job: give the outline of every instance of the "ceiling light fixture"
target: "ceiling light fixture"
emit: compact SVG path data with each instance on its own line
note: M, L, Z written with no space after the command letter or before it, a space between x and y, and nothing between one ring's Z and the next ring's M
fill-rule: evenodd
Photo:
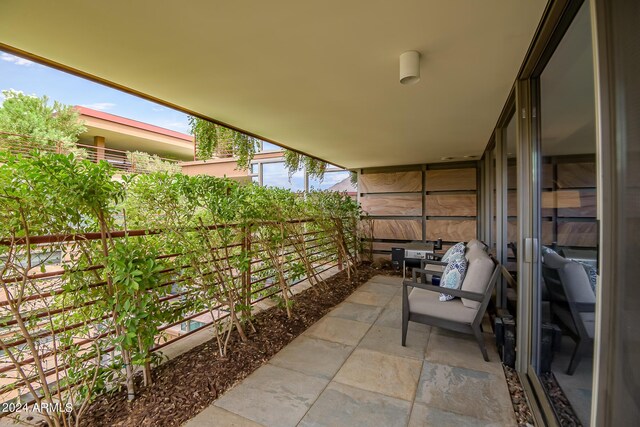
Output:
M416 51L406 51L400 55L400 83L406 85L413 84L417 83L420 79L420 53Z

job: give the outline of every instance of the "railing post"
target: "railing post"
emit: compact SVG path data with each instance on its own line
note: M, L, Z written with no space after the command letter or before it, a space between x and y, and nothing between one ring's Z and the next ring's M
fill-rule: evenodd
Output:
M243 228L243 233L242 248L245 253L249 256L249 260L247 268L245 272L243 273L242 282L245 298L244 304L247 308L245 309L248 311L247 315L250 315L251 299L252 264L251 249L251 245L252 241L251 237L252 229L252 224L246 224Z

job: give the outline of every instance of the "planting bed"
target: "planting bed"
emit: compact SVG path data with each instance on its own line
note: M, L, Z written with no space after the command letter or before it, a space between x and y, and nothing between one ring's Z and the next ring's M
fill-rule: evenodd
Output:
M358 287L376 274L392 274L390 270L382 270L366 265L360 265L357 276L349 282L345 271L326 279L326 289L317 294L314 289L308 289L293 297L294 302L293 317L288 319L285 310L275 307L258 313L253 322L258 332L249 335L249 342L243 343L236 334L232 335L226 358L221 358L218 353L217 342L213 338L155 369L153 373L154 385L142 388L133 402L127 402L124 391L99 397L82 418L80 426L179 426L208 406L228 389L249 375L348 296Z

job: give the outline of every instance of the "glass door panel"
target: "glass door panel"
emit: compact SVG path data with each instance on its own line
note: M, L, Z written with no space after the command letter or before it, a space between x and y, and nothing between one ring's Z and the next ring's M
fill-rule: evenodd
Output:
M536 200L533 209L535 233L539 243L539 252L534 270L534 310L536 322L531 363L559 419L572 420L589 426L592 389L593 347L597 279L596 275L598 231L597 221L596 146L593 59L590 28L589 5L584 3L538 80L539 94L539 124L540 136L536 164L537 177Z

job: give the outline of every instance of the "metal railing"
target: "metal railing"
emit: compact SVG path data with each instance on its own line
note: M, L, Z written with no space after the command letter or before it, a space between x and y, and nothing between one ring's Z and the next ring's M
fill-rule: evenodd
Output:
M74 144L66 144L59 141L44 139L38 139L31 136L9 133L0 131L0 149L19 155L26 157L32 156L35 151L57 154L68 154L72 152L77 156L95 163L101 161L105 161L118 170L127 173L147 173L154 172L155 168L147 162L141 161L142 156L135 152L114 149L110 148L94 146L76 143ZM154 160L169 163L178 167L179 161L177 160L165 158L152 154L147 154Z

